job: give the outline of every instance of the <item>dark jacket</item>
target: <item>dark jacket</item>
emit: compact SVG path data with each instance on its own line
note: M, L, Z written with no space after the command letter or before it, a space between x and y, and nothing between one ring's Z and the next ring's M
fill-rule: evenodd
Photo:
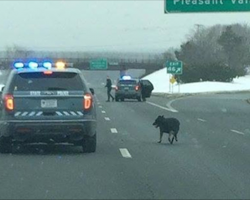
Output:
M112 84L111 79L107 79L105 87L109 88L107 89L112 89Z

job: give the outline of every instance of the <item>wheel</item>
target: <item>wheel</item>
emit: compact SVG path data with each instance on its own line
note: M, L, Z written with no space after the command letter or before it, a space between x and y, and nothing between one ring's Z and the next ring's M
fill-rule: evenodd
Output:
M115 101L118 102L119 100L119 98L117 97L115 97Z
M124 98L121 98L121 101L124 101Z
M91 137L87 137L83 139L83 145L82 143L83 153L91 153L96 151L96 133L95 135Z
M137 99L140 103L142 99L140 95L138 98L137 96Z
M0 153L11 153L12 151L12 144L10 139L6 137L1 137L0 140Z

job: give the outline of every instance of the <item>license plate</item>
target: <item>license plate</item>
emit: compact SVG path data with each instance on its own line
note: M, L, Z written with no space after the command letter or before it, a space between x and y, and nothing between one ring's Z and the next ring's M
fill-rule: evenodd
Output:
M53 99L48 99L50 100L41 100L41 107L44 108L56 108L57 106L57 100Z
M123 89L128 90L129 90L129 87L126 87Z

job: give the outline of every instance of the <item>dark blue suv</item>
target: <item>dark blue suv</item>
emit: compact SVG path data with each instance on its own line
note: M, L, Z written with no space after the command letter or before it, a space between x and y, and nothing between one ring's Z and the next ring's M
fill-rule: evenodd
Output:
M5 153L12 152L12 143L18 143L22 144L29 143L69 143L83 147L83 152L96 152L96 112L94 96L94 90L88 88L85 80L80 70L71 68L62 70L53 69L23 69L19 70L13 69L8 78L6 84L1 93L0 110L0 152Z

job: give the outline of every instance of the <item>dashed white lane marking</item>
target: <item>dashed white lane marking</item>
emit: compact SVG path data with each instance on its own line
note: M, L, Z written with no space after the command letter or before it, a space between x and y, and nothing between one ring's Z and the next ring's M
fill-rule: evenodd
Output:
M176 113L177 112L179 112L177 110L165 107L159 105L148 101L146 103L150 104L151 105L162 109L165 110Z
M102 113L106 113L106 111L101 111Z
M244 133L236 130L231 129L232 132L242 135L244 135Z
M124 158L132 158L131 154L129 152L126 148L120 148L120 150L119 148L120 152Z
M199 118L197 120L202 122L206 122L206 120Z
M110 121L110 118L109 117L105 117L106 122L107 121Z
M99 108L102 108L101 104L100 106L99 104Z
M118 133L117 129L115 128L111 128L110 131L111 129L111 133Z

